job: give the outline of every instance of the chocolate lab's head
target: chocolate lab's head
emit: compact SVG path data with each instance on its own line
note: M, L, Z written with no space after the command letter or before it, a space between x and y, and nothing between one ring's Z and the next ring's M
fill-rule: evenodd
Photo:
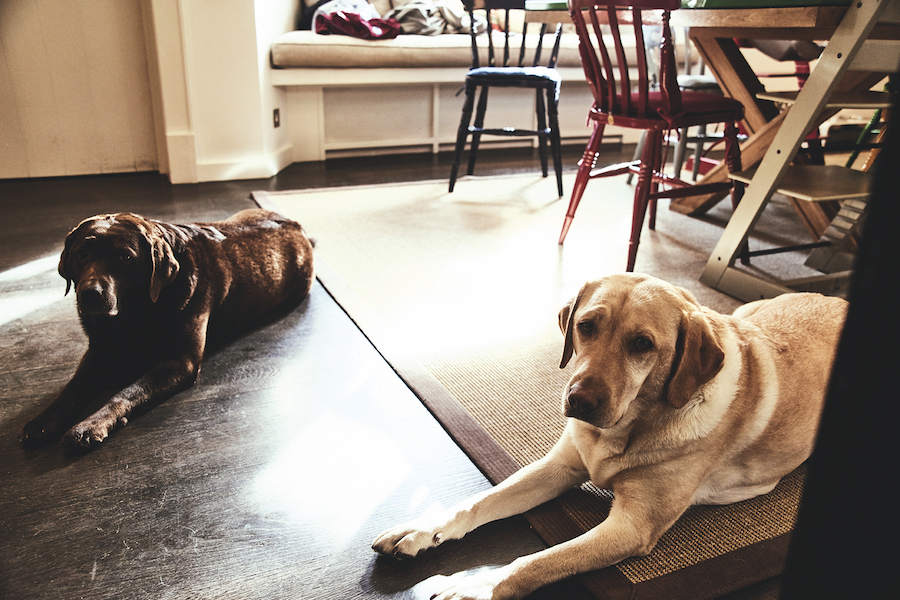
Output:
M610 428L619 423L633 405L640 409L635 400L663 403L677 409L685 406L696 391L718 373L724 361L723 350L706 314L690 293L656 278L633 274L622 274L587 283L573 300L559 311L559 325L566 339L560 367L565 367L574 355L575 370L563 393L563 408L566 416L577 418L600 428Z
M131 213L119 213L94 216L84 220L67 235L57 270L67 283L66 294L73 283L76 291L78 309L81 316L100 316L113 317L128 309L129 303L156 302L162 290L174 280L179 270L179 265L170 246L155 223Z

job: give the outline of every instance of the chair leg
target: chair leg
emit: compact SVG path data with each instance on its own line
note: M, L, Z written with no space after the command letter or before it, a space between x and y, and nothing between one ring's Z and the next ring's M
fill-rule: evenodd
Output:
M641 157L646 140L647 132L645 129L642 133L638 143L635 148L632 158L632 162L637 160ZM633 173L629 173L626 177L626 183L630 185L632 182L634 175Z
M656 148L661 145L662 141L661 131L648 129L646 142L642 153L640 169L634 195L632 224L628 252L626 271L631 272L634 268L642 229L648 205L648 196L650 192L652 180L652 172L655 159Z
M706 124L698 126L698 133L697 137L698 139L694 153L694 161L692 167L692 181L696 181L699 177L701 160L703 151L704 139L706 137L707 131Z
M483 127L487 104L488 96L488 85L483 85L480 92L475 117L474 127L479 129ZM473 175L476 157L481 137L481 133L476 131L472 135L472 140L470 146L469 156L467 170L467 175Z
M734 123L730 122L725 125L724 135L726 147L725 154L725 158L726 166L729 172L737 172L742 170L741 150L737 137L737 129ZM740 182L734 181L732 189L731 197L733 209L736 209L741 200L745 190L744 184ZM749 248L749 243L746 238L741 245L739 255L741 263L745 265L750 265Z
M560 130L558 118L558 105L559 93L558 89L547 89L547 95L548 111L551 147L554 167L557 183L558 196L562 197L564 193L562 179L562 168L561 145Z
M657 146L656 152L653 158L652 169L652 173L662 173L663 165L662 166L663 146L667 143L664 137L660 134L660 142ZM648 204L649 215L648 224L649 230L655 230L656 223L657 203L657 198L650 198ZM654 182L651 177L649 193L653 194L657 192L659 188L659 182Z
M674 177L680 179L683 165L686 148L686 144L688 133L688 128L685 127L678 130L679 138L676 144L673 156L673 171Z
M571 198L564 221L558 242L561 246L563 244L572 221L576 210L584 192L586 185L589 180L595 157L601 143L605 124L595 122L593 131L579 164L577 175L572 191Z
M453 192L462 155L468 133L469 125L471 119L474 102L475 85L467 82L465 91L466 95L462 111L460 123L458 129L455 147L454 161L451 168L449 184L449 192Z
M540 132L546 131L547 127L547 112L544 100L543 92L539 87L536 91L536 105L537 127ZM548 167L547 150L548 140L546 135L538 135L538 147L542 174L543 178L548 176Z

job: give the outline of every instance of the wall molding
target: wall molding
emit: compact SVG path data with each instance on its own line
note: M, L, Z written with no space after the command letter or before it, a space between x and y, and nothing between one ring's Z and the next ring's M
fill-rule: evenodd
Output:
M195 138L193 132L166 132L166 143L170 183L193 183L198 181L197 177L199 164L197 166Z
M251 179L260 179L272 177L292 162L293 146L289 144L285 144L275 151L259 156L250 156L237 160L229 161L201 162L196 164L194 182ZM180 183L173 178L173 183Z

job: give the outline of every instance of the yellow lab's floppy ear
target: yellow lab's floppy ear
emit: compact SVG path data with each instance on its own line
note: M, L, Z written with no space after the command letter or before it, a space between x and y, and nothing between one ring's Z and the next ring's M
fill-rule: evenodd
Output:
M564 345L563 352L559 368L564 368L570 360L574 352L573 333L573 324L575 312L577 307L583 298L586 286L583 286L576 297L560 309L558 316L559 326L564 336Z
M162 290L174 281L178 273L180 266L174 255L171 245L166 241L155 227L150 234L145 235L150 246L151 256L151 270L149 292L151 301L156 303Z
M712 379L720 370L724 361L724 352L710 325L708 318L699 311L684 314L680 328L673 365L673 373L668 384L667 400L675 408L682 408L700 387Z

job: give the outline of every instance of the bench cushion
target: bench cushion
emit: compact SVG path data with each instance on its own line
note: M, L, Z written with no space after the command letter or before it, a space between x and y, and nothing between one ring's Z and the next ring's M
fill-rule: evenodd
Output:
M390 40L363 40L345 36L316 34L310 31L292 31L283 34L276 39L271 49L271 63L275 68L360 67L468 67L471 63L471 43L469 34L446 34L434 36L414 35L402 35ZM564 33L561 40L558 67L581 67L577 46L577 35ZM544 41L541 64L545 64L551 53L554 35L546 34ZM510 37L511 63L518 63L519 38ZM503 48L503 34L495 33L495 56L502 60ZM488 52L486 42L483 36L479 40L479 48L482 58L482 64L486 65ZM529 36L525 47L535 48L539 35ZM531 59L533 53L528 51L525 59Z

